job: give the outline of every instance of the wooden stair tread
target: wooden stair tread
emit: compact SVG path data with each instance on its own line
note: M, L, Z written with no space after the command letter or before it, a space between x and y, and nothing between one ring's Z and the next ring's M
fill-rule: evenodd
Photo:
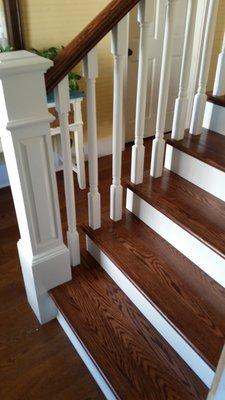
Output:
M225 107L225 95L218 96L214 96L212 92L211 90L211 92L207 92L207 101L208 101L215 104L220 106Z
M75 334L95 363L115 394L116 398L134 400L140 399L177 400L205 399L208 390L200 380L149 323L125 295L88 253L83 252L82 265L73 269L73 280L51 291L51 295L55 303L70 325Z
M128 183L128 187L141 198L143 199L194 236L225 259L225 211L224 202L172 172L164 168L162 177L156 179L151 177L149 173L145 173L143 183L138 185Z
M225 172L225 136L223 135L209 130L203 129L202 135L192 135L186 131L185 135L183 140L178 141L173 139L168 139L167 143L176 148L208 164L224 172Z
M110 221L103 222L102 228L95 231L87 227L82 227L88 235L97 245L126 276L170 323L208 364L215 370L222 350L225 338L225 290L160 236L127 210L121 221L114 223Z

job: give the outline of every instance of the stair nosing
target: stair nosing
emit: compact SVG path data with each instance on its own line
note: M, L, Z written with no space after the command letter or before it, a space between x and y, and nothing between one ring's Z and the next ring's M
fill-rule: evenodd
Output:
M194 153L186 147L181 145L180 140L177 140L169 138L167 139L166 140L166 144L167 144L180 151L183 152L191 157L195 158L200 161L219 171L224 172L225 172L225 166L223 166L219 164L215 164L209 160L205 160L204 157L201 156L201 154L196 152ZM214 133L219 135L219 133L215 132Z
M76 328L77 327L73 326L73 321L70 322L70 318L67 317L66 308L65 311L62 305L62 308L59 301L58 303L57 295L55 298L55 296L52 292L56 291L57 294L57 288L50 290L50 294L57 307L62 315L65 319L73 333L78 340L81 345L87 353L97 368L100 374L103 378L117 399L119 399L122 397L118 394L117 394L115 390L106 377L101 367L98 366L98 361L97 357L95 362L95 355L92 356L92 350L88 348L85 344L86 340L83 341L81 338L82 337L82 333L78 331L78 333L76 333ZM150 324L151 328L160 337L163 342L165 342L165 339L157 331L152 324ZM180 361L185 367L186 363L178 355L178 359L180 358ZM168 344L167 343L168 349L169 350L170 349L174 352L173 348ZM193 377L195 376L199 379L193 371L190 371L192 375ZM162 361L162 359L160 362L160 356L159 359L155 356L159 363L159 366ZM111 279L105 271L106 278L111 280ZM131 305L138 311L140 315L140 312L135 305ZM182 381L180 377L179 378L179 385L181 385ZM193 380L195 381L191 381L192 383L197 384L197 381ZM206 390L207 386L203 383L202 383ZM65 286L69 283L66 283L61 286ZM84 260L84 264L88 261ZM188 375L184 375L187 377L184 379L187 379ZM195 390L197 390L197 386L195 386ZM123 292L120 288L118 289L122 292ZM130 303L130 300L128 296L128 300ZM146 321L146 318L142 316ZM124 296L127 297L126 293ZM115 284L114 282L114 285L119 286ZM140 332L137 334L140 335ZM166 363L165 366L163 363L164 367L165 367ZM190 369L191 368L187 366ZM186 372L188 372L187 369ZM200 386L199 389L200 391ZM196 397L196 392L195 395Z
M223 253L217 248L215 246L204 239L196 233L194 232L177 218L158 204L158 202L151 198L151 199L146 196L142 193L140 194L137 186L130 182L127 182L127 187L139 197L145 201L154 208L168 218L187 232L192 236L193 236L218 255L224 259L225 259L225 253ZM190 182L187 182L190 184L194 186L198 187L199 190L204 191L203 189L202 189ZM180 177L178 178L185 180L184 178ZM171 174L175 174L171 171L170 172ZM166 168L163 169L166 170Z
M120 264L120 263L115 255L114 259L109 251L105 249L100 241L95 237L94 232L91 228L84 224L82 224L81 227L82 229L90 238L113 263L131 283L159 313L173 328L183 339L210 368L215 372L216 368L202 353L186 336L170 319L155 303L147 294L144 290L139 287L138 283L136 283L134 279L131 278Z

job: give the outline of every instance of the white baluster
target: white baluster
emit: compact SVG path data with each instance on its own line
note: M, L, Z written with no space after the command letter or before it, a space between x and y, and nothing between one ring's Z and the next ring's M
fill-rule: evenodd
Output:
M225 95L225 33L224 31L223 43L222 47L221 52L218 57L218 60L216 72L214 85L213 90L213 95L216 96L220 96Z
M225 346L224 346L215 374L212 386L210 390L208 395L207 400L221 400L225 399Z
M139 2L138 15L138 19L140 26L139 60L138 73L137 96L136 109L135 132L135 142L132 148L131 178L131 182L135 184L142 183L143 179L144 165L145 148L143 143L145 124L146 101L147 93L148 64L149 51L150 23L152 19L152 14L153 8L151 0L143 0Z
M166 116L169 88L171 69L172 57L173 45L174 23L176 0L167 0L166 18L164 39L161 72L159 92L158 108L157 112L156 133L155 138L153 142L150 174L156 178L162 175L164 155L165 144L164 135Z
M219 0L209 0L209 5L208 14L206 24L205 34L202 53L202 58L201 62L199 79L198 90L194 100L192 115L190 129L190 133L197 135L201 134L206 102L207 98L206 93L206 88L209 71L211 58L214 35L216 23L217 15Z
M115 221L122 219L122 207L123 189L121 183L122 148L123 128L123 89L124 59L127 49L126 42L127 16L126 16L112 29L112 52L114 59L114 84L113 107L113 175L112 184L110 188L110 218Z
M129 21L130 19L129 14L127 14L126 23L125 39L126 43L126 53L124 57L124 70L123 89L123 137L122 150L126 149L125 148L126 136L126 127L127 115L129 114L129 110L127 109L127 105L128 85L128 58L129 38Z
M97 138L97 129L96 106L96 92L95 83L98 76L98 71L97 48L90 51L83 61L84 69L84 75L86 79L87 89L87 117L88 147L88 160L89 180L89 184L90 190L88 194L89 223L89 226L93 229L98 229L101 225L101 204L100 195L98 189L98 161Z
M57 310L48 294L49 290L71 279L69 252L63 242L56 180L53 162L53 154L49 123L54 119L48 112L44 79L44 73L51 66L53 62L24 51L0 54L0 106L1 110L0 127L1 139L12 191L21 238L18 243L18 249L28 300L39 321L43 323L57 316Z
M173 122L172 133L172 138L178 140L183 139L184 135L185 128L187 116L188 106L188 87L190 75L192 56L195 23L197 6L197 0L189 0L188 4L187 21L185 33L184 47L182 61L180 80L178 98L176 99L175 106Z
M73 147L74 153L76 156L76 170L80 189L85 189L86 187L85 163L84 158L84 153L83 132L83 124L81 106L82 99L75 99L72 104L74 113L74 117L75 129L73 127L74 134L74 138Z
M80 254L79 235L77 231L76 222L75 190L74 188L73 171L72 157L70 143L70 136L68 116L70 109L69 90L69 86L68 77L66 77L58 84L54 91L55 95L55 99L56 109L58 113L59 120L60 126L60 133L62 152L63 161L64 183L65 195L66 199L67 221L68 224L67 237L68 246L70 251L71 265L74 266L80 264Z

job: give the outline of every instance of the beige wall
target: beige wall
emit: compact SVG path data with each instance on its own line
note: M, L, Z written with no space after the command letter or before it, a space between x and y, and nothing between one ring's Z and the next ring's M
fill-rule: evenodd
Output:
M225 0L220 0L217 21L215 36L214 40L213 51L210 70L208 84L207 86L208 90L212 90L213 88L214 81L215 75L218 56L220 52L222 44L223 39L223 35L225 31Z
M52 46L66 45L88 22L108 4L109 0L21 0L22 16L26 46L27 48L34 47L40 49ZM97 100L98 134L99 137L106 137L111 135L112 125L112 82L113 78L112 69L112 59L110 51L110 38L109 35L98 45L99 55L99 78L97 81ZM225 0L220 0L219 10L214 45L212 60L208 85L208 90L212 90L218 54L222 44L222 38L225 27ZM87 108L83 106L84 114L84 120L86 120L85 109ZM80 73L80 65L76 70ZM85 89L84 82L82 88Z
M21 0L21 4L22 20L24 29L25 43L28 49L32 47L39 49L55 46L65 45L77 35L109 2L109 0L93 0L89 1L83 0ZM99 137L105 137L111 135L112 105L112 59L110 51L110 37L109 35L98 45L99 59L99 78L97 81L97 104L98 126L98 133ZM76 70L81 73L80 65ZM83 83L83 89L85 89L84 82ZM87 107L83 107L84 111Z

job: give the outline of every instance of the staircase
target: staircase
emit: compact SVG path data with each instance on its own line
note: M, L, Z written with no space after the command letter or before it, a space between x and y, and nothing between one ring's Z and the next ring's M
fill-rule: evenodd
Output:
M28 300L40 322L45 323L56 317L107 399L210 400L223 400L225 396L225 187L225 134L204 124L208 117L206 89L218 4L218 0L207 0L199 78L196 95L189 99L188 92L197 1L189 0L179 90L176 101L171 138L165 140L164 136L171 67L176 0L167 0L165 30L155 138L152 143L151 169L145 170L144 126L147 92L148 32L153 15L151 0L113 0L62 52L43 80L43 72L52 66L51 62L24 51L0 57L0 76L2 83L0 102L5 111L1 126L2 144L10 179L21 237L18 248ZM114 64L113 145L112 183L110 187L110 213L102 212L98 180L96 98L95 87L98 72L97 43L112 30L112 53ZM88 222L77 228L72 158L70 152L68 71L82 59L87 89L88 174L89 178L88 209ZM140 39L135 138L132 149L131 176L122 182L122 141L124 125L124 73L128 51L128 13L138 3L139 10ZM67 246L64 242L50 137L50 123L52 119L47 112L45 85L48 91L54 89L61 134L67 219ZM187 118L190 101L193 106L191 121ZM80 239L86 236L86 246L80 246ZM123 192L126 196L126 209L123 205Z

